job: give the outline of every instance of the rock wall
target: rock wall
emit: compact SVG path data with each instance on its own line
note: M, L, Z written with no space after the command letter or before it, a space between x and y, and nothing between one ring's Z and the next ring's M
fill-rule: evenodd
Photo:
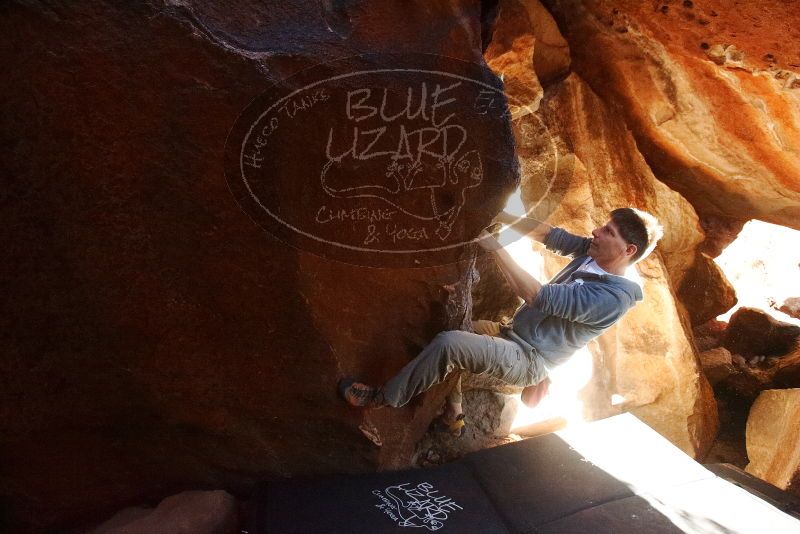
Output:
M791 3L777 1L744 3L716 0L697 2L641 2L634 0L554 0L545 2L559 22L572 51L573 69L624 117L635 136L640 149L658 177L689 200L701 214L736 220L758 219L800 229L800 43L797 11Z
M335 395L336 380L346 372L378 383L403 365L438 331L468 324L474 250L464 247L462 260L422 269L383 269L336 262L285 244L255 225L229 191L223 166L226 137L241 111L263 91L305 67L363 53L423 52L481 63L481 6L474 2L390 4L295 2L267 4L240 0L221 5L213 2L24 2L5 5L0 15L0 51L8 68L0 83L4 100L0 126L0 160L6 186L0 216L4 245L2 356L0 360L0 497L8 529L21 531L80 525L128 505L151 502L187 487L221 487L243 495L259 477L365 471L406 465L445 391L441 387L404 410L364 412L344 406ZM497 188L478 196L488 211L466 213L473 227L486 225L517 181L513 163L494 177ZM513 150L510 131L493 130L493 146ZM381 448L364 438L363 431L380 434Z

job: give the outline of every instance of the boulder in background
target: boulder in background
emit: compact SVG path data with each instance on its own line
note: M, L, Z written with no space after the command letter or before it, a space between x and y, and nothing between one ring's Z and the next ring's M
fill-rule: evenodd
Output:
M746 471L782 489L787 489L796 495L800 495L800 389L764 390L758 397L751 408L747 421L746 441L749 461Z

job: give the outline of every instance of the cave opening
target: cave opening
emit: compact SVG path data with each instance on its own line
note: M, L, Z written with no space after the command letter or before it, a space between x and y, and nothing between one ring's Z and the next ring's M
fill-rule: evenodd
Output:
M736 238L714 260L735 290L738 302L733 307L710 322L694 330L704 371L714 388L721 428L705 462L727 462L744 469L753 459L748 457L747 443L764 430L748 423L755 400L766 390L793 388L800 385L800 350L798 343L800 332L800 314L797 306L800 294L800 231L752 219L745 224Z
M800 313L796 306L792 312L792 304L800 295L800 231L756 220L751 220L745 224L738 236L715 260L735 289L738 300L736 305L716 319L727 323L735 312L744 307L759 309L777 320L800 326Z

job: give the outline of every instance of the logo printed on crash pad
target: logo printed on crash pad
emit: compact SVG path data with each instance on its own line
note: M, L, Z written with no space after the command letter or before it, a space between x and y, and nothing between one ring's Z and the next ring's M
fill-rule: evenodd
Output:
M413 527L426 528L431 531L440 530L451 514L463 508L450 498L439 493L430 483L423 482L416 485L406 483L387 487L383 490L375 490L371 493L379 498L381 502L375 506L400 527Z

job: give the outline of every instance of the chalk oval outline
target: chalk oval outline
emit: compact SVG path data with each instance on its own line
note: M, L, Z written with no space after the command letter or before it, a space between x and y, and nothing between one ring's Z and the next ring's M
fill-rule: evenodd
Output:
M530 116L536 119L541 127L546 133L552 154L553 170L546 188L534 206L526 210L526 215L535 209L549 194L557 178L559 157L557 144L548 127L529 105L520 103L517 99L500 89L482 81L458 74L437 70L413 68L379 68L354 71L324 78L305 85L280 98L259 115L251 124L241 142L238 161L239 177L244 184L248 194L261 210L277 223L299 235L327 245L361 253L373 253L399 255L433 253L456 249L480 241L479 237L446 245L426 248L397 250L364 247L325 239L304 230L284 220L270 210L254 192L245 174L244 165L244 156L245 148L255 128L277 107L298 94L326 83L356 76L385 73L415 73L440 76L463 81L482 87L502 96L509 103L526 112L515 119L510 117L510 122ZM447 60L470 64L479 68L483 66L446 56ZM289 80L316 67L310 67L284 79ZM351 59L362 59L370 56L353 56L349 58L339 58L337 62ZM432 58L443 57L433 54L415 54ZM264 226L257 221L253 221L260 226ZM254 102L261 98L256 96Z

